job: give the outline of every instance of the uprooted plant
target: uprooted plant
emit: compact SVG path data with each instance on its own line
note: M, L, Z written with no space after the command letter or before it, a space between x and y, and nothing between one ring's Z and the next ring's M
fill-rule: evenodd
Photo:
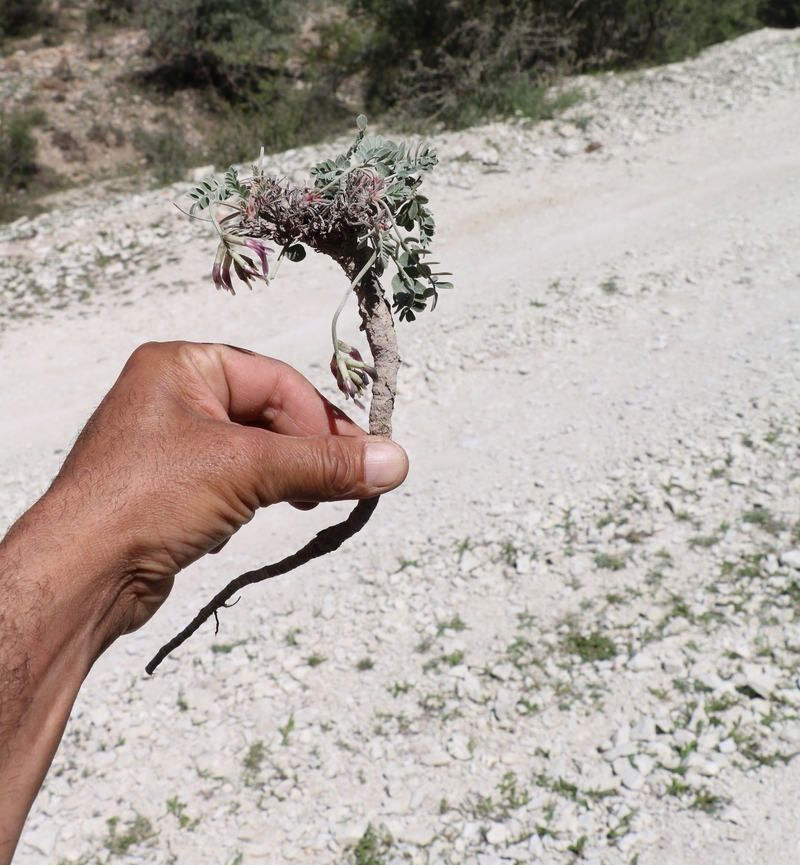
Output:
M358 135L346 154L318 163L312 170L312 185L301 188L263 172L261 164L253 166L252 177L243 181L233 167L221 181L209 177L188 195L194 201L190 212L207 211L220 240L211 275L217 287L234 292L232 272L250 288L252 280L270 281L268 256L274 252L264 241L281 246L272 278L283 258L298 262L305 257L307 247L331 257L342 267L349 284L333 317L331 370L341 391L358 405L372 380L372 397L369 415L369 433L391 438L397 375L400 364L392 312L379 280L391 265L396 271L392 279L393 307L401 320L413 321L417 312L436 305L439 290L453 286L425 260L436 227L426 197L419 192L424 174L438 163L435 151L428 144L396 144L381 137L366 138L367 118L361 115L357 119ZM206 605L183 631L162 647L146 668L148 674L213 615L217 621L218 610L245 586L281 575L334 550L364 527L378 504L378 497L360 501L345 521L324 529L300 550L279 562L246 573L233 580ZM351 293L356 293L362 326L374 361L367 365L358 350L338 338L337 321Z

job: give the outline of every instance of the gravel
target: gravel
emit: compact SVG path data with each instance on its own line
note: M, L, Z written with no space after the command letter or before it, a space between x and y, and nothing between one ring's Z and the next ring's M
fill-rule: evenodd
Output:
M795 862L800 690L800 553L796 394L800 360L799 165L800 32L764 30L709 50L693 61L638 73L575 79L585 98L556 121L531 125L520 118L439 137L443 165L430 184L442 231L438 257L456 272L457 288L435 313L400 331L404 363L395 421L415 468L403 491L386 498L369 528L335 556L250 593L222 617L219 636L205 629L147 679L141 669L160 644L228 576L289 550L339 510L299 515L280 509L242 532L219 557L193 565L156 621L112 647L90 674L14 859L19 865L106 860L149 863L342 862L371 842L394 865L402 863L639 862ZM89 204L13 224L0 232L3 298L0 370L7 399L0 515L6 524L45 487L67 443L137 341L181 336L239 342L295 362L333 400L336 386L323 377L326 294L334 270L317 260L284 284L233 299L191 287L207 279L213 240L204 224L190 222L167 206L187 185ZM298 178L323 150L310 148L273 157L274 169Z

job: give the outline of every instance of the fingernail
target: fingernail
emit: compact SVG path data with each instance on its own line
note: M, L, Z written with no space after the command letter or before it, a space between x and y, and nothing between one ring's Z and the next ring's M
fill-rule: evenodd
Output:
M405 452L398 446L390 442L378 441L366 444L365 461L365 480L368 485L377 488L393 487L403 480L406 469L406 461Z

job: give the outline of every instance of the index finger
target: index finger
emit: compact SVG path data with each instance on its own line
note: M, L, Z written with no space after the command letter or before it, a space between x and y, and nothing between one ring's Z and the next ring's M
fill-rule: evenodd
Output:
M236 423L258 426L280 434L293 436L338 435L358 436L367 434L342 411L333 405L300 373L288 364L237 347L217 344L194 346L193 361L207 386L229 419Z

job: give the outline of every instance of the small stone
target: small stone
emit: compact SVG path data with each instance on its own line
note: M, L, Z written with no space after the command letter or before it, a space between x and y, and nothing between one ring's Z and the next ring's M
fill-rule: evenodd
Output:
M461 573L469 573L477 567L480 563L480 561L474 553L470 550L465 550L462 555L459 564L459 569Z
M369 820L365 818L355 823L344 824L333 829L332 834L336 842L343 847L352 846L356 845L361 839L366 831Z
M628 743L630 740L631 727L627 724L621 725L613 735L613 741L614 747Z
M464 761L471 759L472 753L469 747L469 737L460 733L455 733L447 744L447 750L450 755L456 759Z
M499 164L499 156L498 151L494 148L486 148L485 150L479 151L473 155L473 161L479 161L483 164L489 166Z
M711 777L716 776L719 772L719 768L715 762L706 758L702 755L696 752L692 752L682 761L682 765L691 770L705 777Z
M729 805L719 814L719 819L740 825L744 825L744 819L740 810L734 805Z
M446 752L439 750L441 751L433 751L420 759L422 763L427 766L442 766L447 765L452 762L451 757Z
M91 720L94 726L98 727L102 727L106 725L110 719L110 711L107 705L102 704L91 710L90 715Z
M483 702L483 695L479 679L471 675L467 675L457 683L457 692L459 697L466 697L473 702L478 703Z
M612 766L614 773L618 776L625 787L633 791L640 790L644 784L644 778L640 773L630 762L625 756L613 761Z
M492 823L490 828L486 835L488 843L495 845L505 844L507 837L507 829L505 825L501 823Z
M656 667L656 662L651 656L641 652L639 652L632 657L627 663L628 669L637 672L652 670Z
M632 727L631 732L631 738L636 741L652 741L656 739L656 727L655 720L648 716L643 718Z
M689 627L689 623L687 619L683 617L675 617L668 622L663 630L663 634L666 636L676 635L685 632Z
M757 694L765 700L769 700L775 688L777 683L775 679L765 674L757 675L746 675L746 684Z
M680 728L674 731L673 736L675 743L680 746L683 746L695 741L695 734L684 728Z
M499 664L491 669L491 675L496 678L502 681L509 681L514 669L512 664Z
M433 840L435 836L434 830L421 824L410 824L396 834L399 841L421 847L428 846Z
M714 731L698 736L697 745L697 750L702 753L706 753L716 749L720 741L718 736Z
M29 831L25 834L24 839L25 844L38 851L45 856L52 854L55 848L58 837L59 831L58 827L51 823L46 824L34 830Z
M621 758L627 758L627 757L637 753L638 747L636 743L630 742L615 747L605 752L603 755L604 760L612 763Z
M781 564L796 570L800 570L800 549L795 549L786 551L781 554L780 559Z
M643 777L649 776L655 767L655 760L647 754L640 754L633 757L633 761L637 769Z
M720 742L718 746L719 752L723 754L731 754L735 752L737 748L735 740L731 738L727 738Z

